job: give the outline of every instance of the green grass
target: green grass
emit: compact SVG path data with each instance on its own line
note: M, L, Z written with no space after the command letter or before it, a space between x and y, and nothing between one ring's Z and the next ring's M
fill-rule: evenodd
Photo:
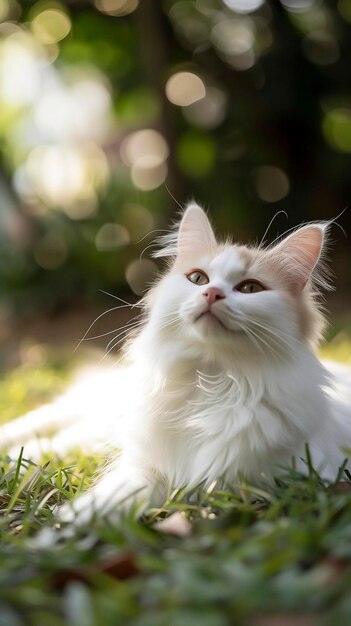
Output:
M125 517L117 527L104 520L95 520L86 528L75 529L73 536L62 539L54 516L57 505L87 486L98 462L97 458L71 455L61 467L54 460L39 467L21 457L16 464L4 458L0 465L0 626L230 626L247 624L251 626L324 626L351 622L351 483L345 473L346 483L326 484L308 462L306 477L291 469L282 470L274 486L264 491L243 484L240 496L224 491L197 491L187 496L178 491L162 509L148 511L142 521L136 522L132 516ZM53 395L68 377L66 361L55 358L39 364L27 364L6 375L1 383L1 408L7 419ZM155 522L179 510L190 521L191 533L184 538L160 532L154 527ZM343 350L351 352L349 338L344 339ZM333 342L327 356L335 356Z

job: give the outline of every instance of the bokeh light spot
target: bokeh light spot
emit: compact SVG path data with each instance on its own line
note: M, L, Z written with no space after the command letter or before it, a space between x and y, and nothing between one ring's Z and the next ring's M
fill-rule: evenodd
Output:
M19 107L30 104L35 100L39 93L41 84L41 79L39 65L40 58L31 37L25 33L20 31L16 31L3 41L0 51L0 98L12 107Z
M112 251L126 245L130 242L130 238L128 230L123 226L119 224L115 223L107 223L102 225L98 231L95 240L95 244L98 251Z
M121 146L121 156L124 162L131 167L131 178L134 185L138 188L145 191L153 190L161 185L164 181L167 175L167 165L166 160L169 154L169 149L167 143L163 137L159 132L152 129L146 129L130 134L123 142Z
M81 140L86 138L95 139L100 142L106 137L109 129L109 118L111 103L111 98L108 87L99 72L85 68L75 73L68 73L67 84L57 83L49 86L38 98L34 111L34 118L36 126L41 133L48 139L59 141L76 138Z
M206 0L197 0L194 2L189 2L189 0L179 0L176 2L172 2L169 12L170 18L174 25L176 32L193 46L198 46L207 43L210 29L210 24L206 18L207 10L209 15L215 15L218 11L219 3ZM210 5L207 8L207 3Z
M276 202L281 200L289 193L290 187L288 176L282 169L275 166L268 165L258 167L253 173L254 186L257 196L262 200L266 202Z
M168 171L166 162L162 160L156 155L146 155L139 158L133 163L131 171L131 178L134 185L138 188L144 191L149 191L155 189L163 184L167 176L167 171Z
M302 43L302 48L304 53L309 60L314 63L321 66L334 64L339 59L340 55L340 49L337 40L332 36L327 33L316 31L318 32L312 32L310 36L306 37Z
M130 134L123 142L121 148L121 156L125 163L129 165L135 164L138 159L151 156L157 157L160 162L166 160L169 154L169 148L164 138L158 131L151 129L144 129Z
M281 0L281 2L286 9L292 12L297 13L301 13L306 12L312 9L313 9L316 4L316 0Z
M243 54L251 50L254 44L254 34L251 27L251 23L247 18L239 21L232 19L219 21L212 29L212 38L216 46L228 55L238 55Z
M49 7L36 14L31 23L32 30L37 39L44 44L51 44L62 40L68 35L71 29L71 21L69 16L62 6L58 5L53 5L52 8L49 4Z
M130 235L131 241L136 242L141 238L154 229L155 225L155 221L153 216L147 208L138 204L127 203L122 208L119 214L119 220L128 230Z
M201 128L210 129L217 127L225 119L227 99L226 94L219 88L212 86L206 86L206 94L204 98L183 109L183 115L193 125Z
M153 279L154 279L157 272L157 266L153 261L146 259L132 261L127 267L125 274L126 279L130 287L136 295L142 295L149 286Z
M19 18L21 14L21 7L18 0L1 0L0 5L0 22L7 20L14 20Z
M54 270L63 265L68 255L67 247L62 236L57 233L52 232L48 232L43 238L38 241L34 248L34 256L38 265L44 269L49 270Z
M120 16L127 15L133 12L137 8L139 3L138 0L95 0L95 5L97 9L103 13L113 16Z
M340 14L345 20L346 21L351 23L351 0L339 0L337 7Z
M86 143L80 146L69 144L40 145L32 150L26 162L26 172L27 182L37 196L50 206L64 209L67 214L74 219L86 218L94 213L96 205L96 190L106 182L108 175L108 164L104 152L95 144Z
M72 201L84 184L84 164L78 152L71 147L67 146L62 146L51 145L47 146L38 146L31 152L27 161L27 167L28 177L39 196L50 205L64 205Z
M97 199L96 194L89 189L89 195L86 199L82 198L78 199L67 205L63 206L63 210L66 215L72 220L81 220L90 219L94 217L98 212L99 207Z
M184 107L188 106L204 98L206 94L205 84L199 76L191 72L177 72L168 79L165 89L168 100L173 104Z
M248 13L253 12L260 8L264 3L265 0L222 0L225 5L230 9L236 12L241 13Z
M7 19L10 13L10 7L11 5L10 0L2 0L0 4L0 21L3 21Z
M335 108L326 113L322 123L322 128L325 138L331 147L339 151L349 153L351 152L351 108Z
M239 18L222 20L215 24L211 32L211 39L219 55L228 63L238 70L243 71L249 69L255 64L256 58L254 49L255 41L255 27L252 19L246 15Z

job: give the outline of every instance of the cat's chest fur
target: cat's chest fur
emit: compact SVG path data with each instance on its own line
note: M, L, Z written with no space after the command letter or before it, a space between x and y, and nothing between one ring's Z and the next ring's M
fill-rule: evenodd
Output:
M143 448L147 450L148 464L172 487L193 486L203 483L208 484L221 478L235 487L240 476L257 481L260 474L267 479L276 463L290 462L292 452L300 453L303 442L308 440L317 427L323 425L327 412L325 400L317 376L310 378L307 384L302 363L293 367L287 376L282 376L279 371L259 368L247 374L237 371L219 371L212 367L197 370L175 385L164 383L159 396L154 392L151 411L146 413L148 422L147 435Z

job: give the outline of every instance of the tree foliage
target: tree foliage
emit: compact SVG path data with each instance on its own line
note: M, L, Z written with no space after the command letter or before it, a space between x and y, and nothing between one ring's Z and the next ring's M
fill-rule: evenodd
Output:
M193 197L210 209L219 231L231 230L241 240L260 238L276 211L287 211L288 220L279 215L271 236L302 221L334 218L347 206L350 194L351 136L350 64L351 60L351 1L314 0L150 0L40 1L5 0L0 11L0 189L2 205L0 224L0 276L3 302L20 310L64 304L79 294L96 298L99 288L120 289L127 283L138 295L156 268L150 261L135 263L144 247L152 241L152 230L165 227L181 205ZM338 260L347 285L351 263L344 264L342 239ZM351 225L349 211L342 218L343 226Z

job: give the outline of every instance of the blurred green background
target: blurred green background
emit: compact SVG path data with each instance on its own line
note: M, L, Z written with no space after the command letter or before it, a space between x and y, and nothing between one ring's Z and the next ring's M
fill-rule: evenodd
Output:
M260 240L274 214L280 211L269 233L268 240L302 221L335 218L347 207L351 194L351 0L140 0L40 1L0 0L0 340L16 318L28 320L48 312L52 317L68 309L80 311L107 303L102 291L140 296L157 269L148 247L158 230L167 227L185 201L194 198L208 209L219 232L232 232L237 240ZM338 287L331 308L348 309L351 260L349 239L334 226L332 260ZM351 231L350 208L338 219L348 235ZM85 331L81 316L77 314L77 326Z

